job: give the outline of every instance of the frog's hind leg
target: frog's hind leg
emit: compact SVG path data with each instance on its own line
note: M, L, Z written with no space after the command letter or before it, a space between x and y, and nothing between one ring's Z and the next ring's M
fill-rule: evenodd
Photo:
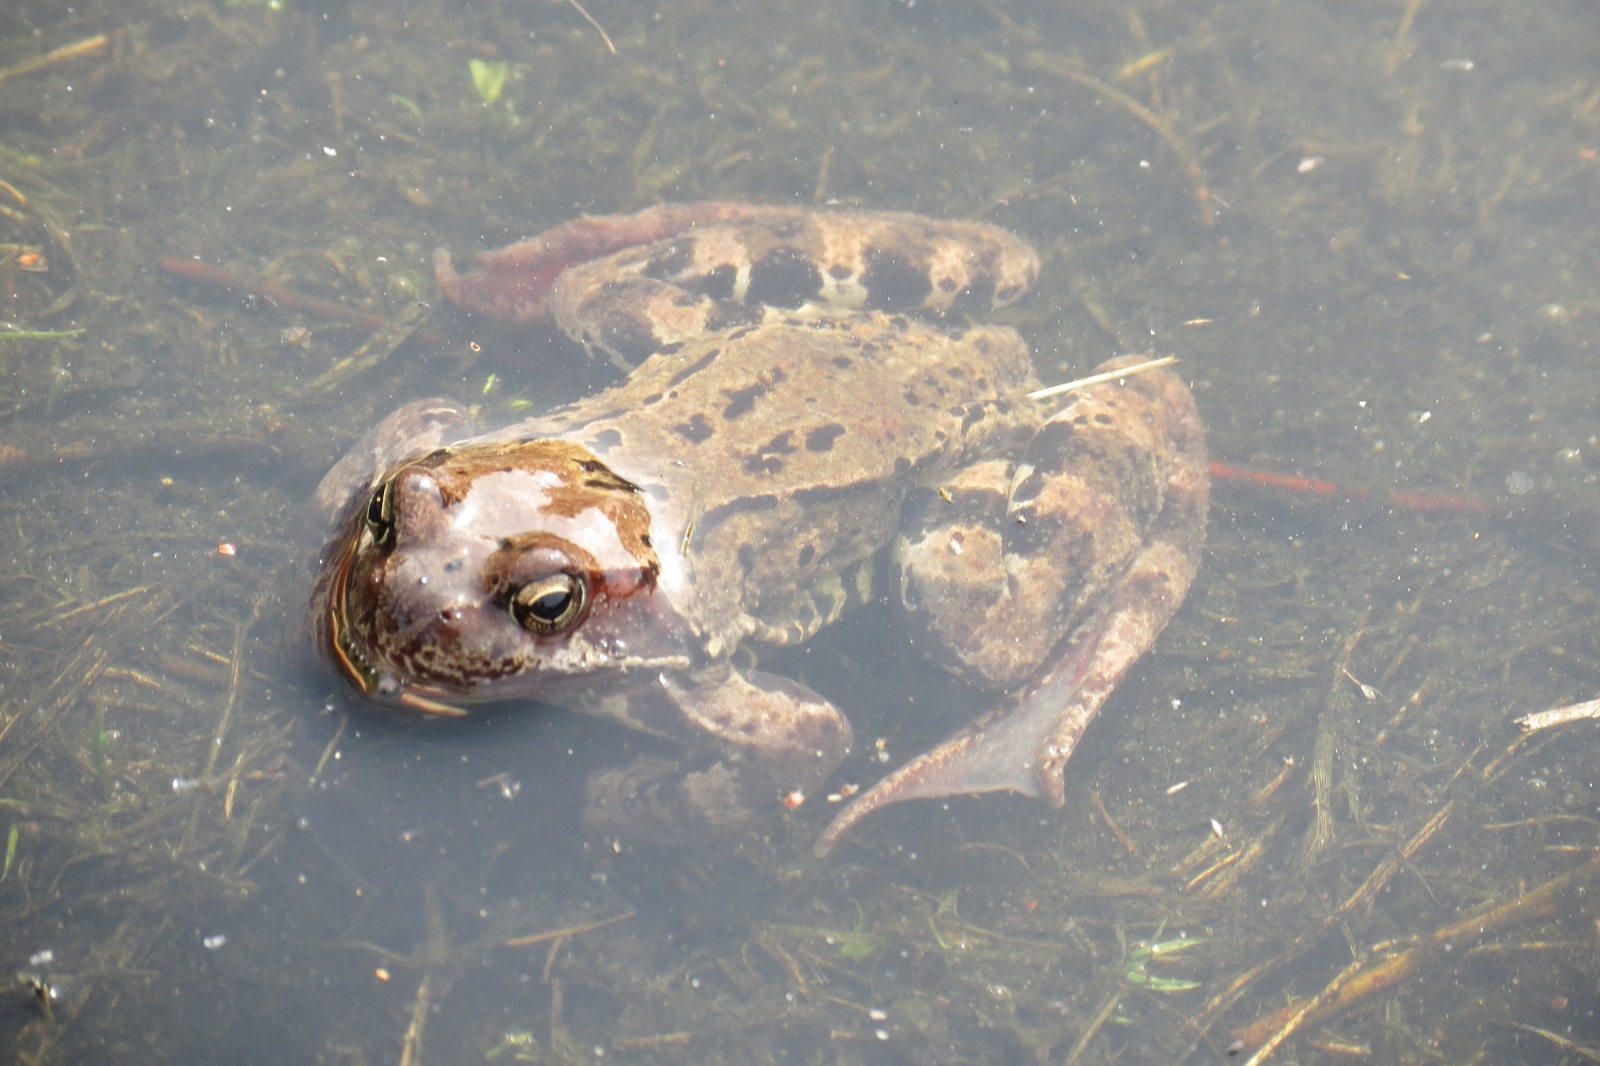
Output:
M813 848L817 857L825 856L849 829L875 810L904 800L1005 791L1046 799L1053 808L1065 804L1063 769L1091 721L1123 676L1177 609L1193 577L1199 527L1190 524L1155 537L1131 567L1118 591L1092 621L1074 635L1057 665L1012 700L1002 704L933 749L908 762L863 793L833 819Z
M1069 657L1054 684L1041 685L1016 702L1000 705L934 748L896 769L854 800L832 820L814 846L814 855L825 857L844 834L865 817L882 807L913 799L1012 791L1034 798L1045 796L1056 808L1064 803L1064 788L1058 768L1052 778L1040 757L1048 741L1069 745L1056 763L1062 765L1113 686L1093 689L1082 686L1100 634L1090 632Z
M1016 514L1019 499L1032 510L1037 526L1049 520L1044 503L1051 486L1035 491L1033 473L1062 465L1045 448L1059 456L1083 455L1081 436L1097 434L1096 426L1142 427L1164 422L1157 441L1133 449L1139 455L1159 453L1157 506L1142 534L1141 545L1110 579L1093 579L1096 610L1049 654L1051 665L1013 697L939 745L878 782L836 817L815 845L816 855L825 855L851 826L881 807L908 799L1004 791L1045 798L1055 808L1064 804L1063 769L1091 720L1131 666L1150 646L1178 608L1195 574L1204 528L1209 486L1203 432L1189 392L1173 374L1158 372L1125 380L1152 405L1144 411L1131 396L1086 395L1048 422L1012 481L1010 510ZM902 564L914 570L907 582L924 580L942 565L936 552L918 557L902 548ZM1088 450L1102 467L1139 463L1138 457L1118 457L1106 438L1098 436ZM1111 400L1133 405L1137 418L1100 421ZM974 596L977 583L960 574L949 595ZM997 602L1023 606L1025 600L1010 594L1009 581L999 580ZM954 639L954 628L941 639L951 654L979 654ZM998 552L980 538L964 540L960 558L970 550ZM1062 563L1059 543L1072 544L1071 525L1063 522L1055 560ZM988 609L974 598L969 609L980 615ZM974 630L985 623L971 613L965 616ZM946 595L945 586L929 581L928 585ZM993 470L979 478L994 481ZM980 673L979 664L962 664Z

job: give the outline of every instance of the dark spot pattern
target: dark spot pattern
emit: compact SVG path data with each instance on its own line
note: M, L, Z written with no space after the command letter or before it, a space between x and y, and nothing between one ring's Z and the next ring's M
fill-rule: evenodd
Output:
M714 332L720 332L732 329L751 328L760 323L766 310L761 305L735 303L730 300L715 302L706 318L706 330ZM730 340L739 338L737 332Z
M689 267L693 257L693 245L687 241L672 244L654 256L644 265L642 272L645 276L659 280L674 280Z
M932 292L933 284L928 274L894 249L867 249L865 257L867 265L861 276L861 282L867 290L867 307L880 310L900 310L918 307L924 304Z
M786 380L786 375L781 368L773 368L770 372L745 388L732 390L724 389L723 393L730 401L722 413L722 419L732 421L750 412L754 407L756 400L772 391L775 386Z
M836 263L829 267L828 272L829 276L838 281L842 281L850 277L854 272L852 267L843 263Z
M798 566L803 568L809 566L815 557L816 553L815 545L807 544L801 550L797 560Z
M812 258L802 251L791 247L777 247L751 265L749 286L746 295L746 303L786 308L796 308L820 294L822 282L821 276Z
M680 423L673 429L691 443L696 444L702 443L713 435L713 429L709 422L703 414L697 413L686 423Z
M699 278L687 280L681 286L687 290L700 294L718 302L726 302L732 300L737 277L737 268L731 265L724 265L718 267Z
M957 314L979 315L986 311L992 310L995 299L993 278L987 275L979 275L952 303L951 312Z
M702 515L697 525L697 537L704 538L724 522L735 515L742 513L757 513L771 510L777 507L779 502L777 496L769 494L747 495L711 509Z
M745 472L753 475L762 474L775 475L781 473L784 468L784 461L777 456L756 454L745 458L743 468Z
M614 428L607 428L595 436L589 443L590 450L603 455L621 445L623 439L621 433Z
M752 544L741 544L737 552L737 559L742 569L747 573L751 572L755 566L756 554Z
M668 382L668 387L675 386L681 383L689 377L710 365L721 353L721 349L713 348L694 362L677 372Z
M846 356L835 356L832 360L833 364L841 369L848 369L853 366L853 360Z
M816 453L828 452L832 449L836 440L846 431L844 425L837 423L830 423L812 429L806 434L805 445L807 450Z
M789 454L796 450L793 441L793 431L786 430L773 438L759 449L760 454Z

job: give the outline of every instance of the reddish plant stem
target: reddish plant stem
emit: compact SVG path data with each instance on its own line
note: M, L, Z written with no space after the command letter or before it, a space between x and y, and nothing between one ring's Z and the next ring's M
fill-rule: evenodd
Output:
M244 276L227 269L189 259L161 257L156 262L163 270L195 282L241 292L281 308L302 311L319 317L352 322L373 330L385 328L389 323L385 317Z
M1470 496L1378 492L1358 487L1340 485L1330 481L1293 476L1214 461L1209 464L1212 481L1247 485L1270 489L1278 492L1330 500L1377 504L1420 513L1446 515L1484 515L1490 512L1490 501Z

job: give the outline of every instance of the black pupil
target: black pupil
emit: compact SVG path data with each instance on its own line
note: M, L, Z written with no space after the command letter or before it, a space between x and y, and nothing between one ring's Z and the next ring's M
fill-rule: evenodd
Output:
M546 622L555 622L564 614L570 604L572 597L571 589L562 589L543 593L529 605L529 612L535 617Z
M384 490L381 488L375 492L370 501L367 516L368 521L375 525L382 524L382 507Z

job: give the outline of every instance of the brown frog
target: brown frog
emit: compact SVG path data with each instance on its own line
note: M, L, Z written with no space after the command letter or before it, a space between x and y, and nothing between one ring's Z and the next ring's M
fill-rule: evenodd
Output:
M819 786L851 749L851 727L832 702L797 682L747 666L738 648L805 641L867 595L875 562L891 553L917 644L941 665L1000 694L972 725L892 773L840 811L814 848L820 856L870 810L910 798L1011 790L1063 804L1063 766L1101 703L1175 612L1195 573L1209 491L1202 429L1188 389L1164 369L1085 387L1060 406L1028 398L1036 383L1025 343L1012 328L970 321L1017 300L1036 277L1038 258L1025 243L995 227L902 214L704 203L660 206L637 215L581 219L480 259L478 272L459 276L442 250L436 262L441 290L459 306L525 322L547 314L574 339L634 370L601 394L478 437L463 407L441 399L407 405L367 435L322 482L316 504L338 527L323 556L311 607L318 645L367 698L431 714L460 714L471 703L532 698L601 714L690 745L685 765L649 759L590 781L587 825L637 837L688 824L725 828L744 824Z

